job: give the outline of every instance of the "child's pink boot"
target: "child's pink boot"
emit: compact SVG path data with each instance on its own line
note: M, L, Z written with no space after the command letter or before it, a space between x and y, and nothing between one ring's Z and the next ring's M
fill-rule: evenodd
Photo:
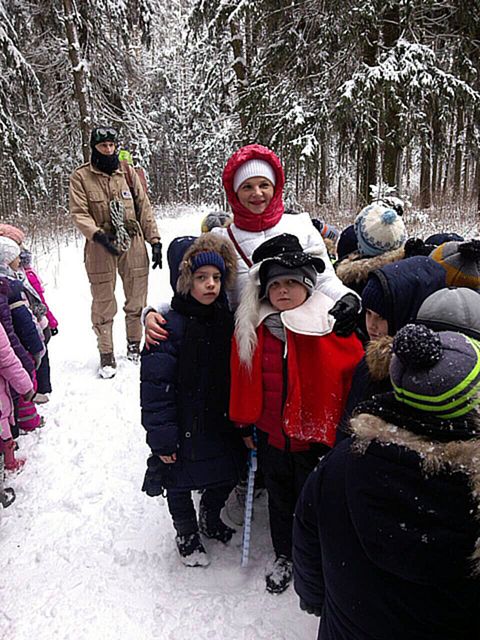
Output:
M10 471L18 471L22 468L25 463L25 460L21 458L17 459L15 457L15 441L11 438L7 440L0 439L0 445L1 451L4 455L4 464L5 470Z

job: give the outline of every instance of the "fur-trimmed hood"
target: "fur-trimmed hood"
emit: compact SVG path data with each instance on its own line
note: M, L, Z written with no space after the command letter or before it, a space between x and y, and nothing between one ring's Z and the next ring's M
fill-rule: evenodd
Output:
M277 312L267 300L259 301L259 295L260 288L257 282L257 264L251 270L250 276L242 294L242 298L235 315L235 335L240 361L249 367L257 344L257 327L269 316ZM335 320L328 312L334 305L334 300L316 289L313 294L301 305L294 309L282 312L280 317L284 326L295 333L320 336L328 334L332 331Z
M389 377L389 368L392 356L392 351L393 337L389 336L384 336L376 340L370 341L367 345L365 355L366 363L371 377L373 381L378 382L383 380Z
M337 263L335 267L337 275L344 285L351 287L357 287L366 284L370 272L383 266L400 260L405 257L404 247L372 257L361 257L360 252L355 252L348 255Z
M191 260L193 256L199 253L212 251L218 253L224 259L226 270L222 285L224 289L232 289L235 283L237 267L237 259L235 250L230 240L220 235L209 233L204 233L193 242L186 251L180 264L178 274L179 272L176 288L177 292L183 295L188 295L192 288L193 282L193 274L191 269L192 265Z
M480 529L480 438L474 438L467 440L453 440L446 442L441 442L433 440L427 436L414 433L374 415L366 413L361 413L351 419L351 429L354 435L352 448L354 452L363 454L371 444L375 442L385 447L395 446L400 447L405 451L417 454L424 477L430 477L439 473L455 474L460 473L465 475L470 486L472 499L475 506L475 511L474 515ZM473 571L475 575L480 576L480 536L476 542L474 553L471 558L474 564ZM421 508L421 498L415 498L420 501L418 507ZM421 496L421 487L417 493ZM478 415L475 419L480 422Z

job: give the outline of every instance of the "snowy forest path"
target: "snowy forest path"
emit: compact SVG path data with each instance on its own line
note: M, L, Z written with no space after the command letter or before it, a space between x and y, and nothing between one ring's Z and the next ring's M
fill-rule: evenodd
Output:
M247 570L240 568L241 530L226 547L215 541L205 541L212 563L207 569L183 567L176 556L173 529L164 499L152 499L140 491L148 452L140 421L139 398L139 368L125 358L125 339L120 284L117 288L119 308L113 335L118 349L118 372L112 380L97 379L98 356L90 320L90 294L83 264L83 242L63 245L39 260L39 271L46 284L48 302L59 320L59 334L49 343L53 391L50 402L39 409L47 421L44 429L19 438L20 452L28 459L23 472L7 481L17 492L17 501L3 513L0 528L0 637L25 640L35 636L36 640L187 640L290 640L316 638L317 620L301 612L292 587L282 596L271 596L265 592L264 571L272 555L264 500L257 508L253 524L251 561ZM159 221L165 249L173 236L198 233L199 213ZM167 269L152 274L150 284L151 303L170 299Z

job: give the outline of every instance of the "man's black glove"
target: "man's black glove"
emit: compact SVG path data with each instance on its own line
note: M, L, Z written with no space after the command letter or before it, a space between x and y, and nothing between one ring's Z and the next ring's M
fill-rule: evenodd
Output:
M158 242L152 245L152 268L154 269L158 266L161 270L162 266L162 246L161 242Z
M300 607L302 611L304 611L309 614L319 617L321 616L321 612L322 608L319 606L312 605L308 604L301 598L300 599Z
M340 337L347 337L354 331L357 325L361 306L359 298L354 293L348 293L338 300L329 312L334 317L336 321L333 328L333 332Z
M110 253L115 256L120 255L120 252L114 244L115 239L113 235L109 233L105 232L99 230L95 232L92 239L96 242L100 244Z

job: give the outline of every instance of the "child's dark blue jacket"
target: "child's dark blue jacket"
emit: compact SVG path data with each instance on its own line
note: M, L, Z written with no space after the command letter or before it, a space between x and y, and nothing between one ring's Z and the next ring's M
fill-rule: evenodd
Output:
M154 455L149 460L143 489L150 495L158 495L162 488L197 489L228 484L234 486L238 479L238 471L244 447L228 419L230 341L233 331L233 316L226 306L217 302L212 305L202 305L192 298L175 295L172 301L172 310L165 315L169 339L141 353L141 395L142 423L147 432L147 442ZM177 462L165 465L157 456L177 453Z
M8 300L10 308L14 330L24 348L32 355L43 352L44 348L44 343L40 335L35 321L26 299L23 283L19 280L7 278L9 286L8 295Z
M418 434L424 426L412 416L383 412L390 409L386 399L394 394L384 394L358 408L359 416L351 423L356 435L341 442L322 461L308 479L296 507L293 540L295 589L308 606L321 611L319 640L473 640L480 637L480 587L478 550L474 561L473 553L479 542L479 523L476 517L479 508L478 441L440 442Z

